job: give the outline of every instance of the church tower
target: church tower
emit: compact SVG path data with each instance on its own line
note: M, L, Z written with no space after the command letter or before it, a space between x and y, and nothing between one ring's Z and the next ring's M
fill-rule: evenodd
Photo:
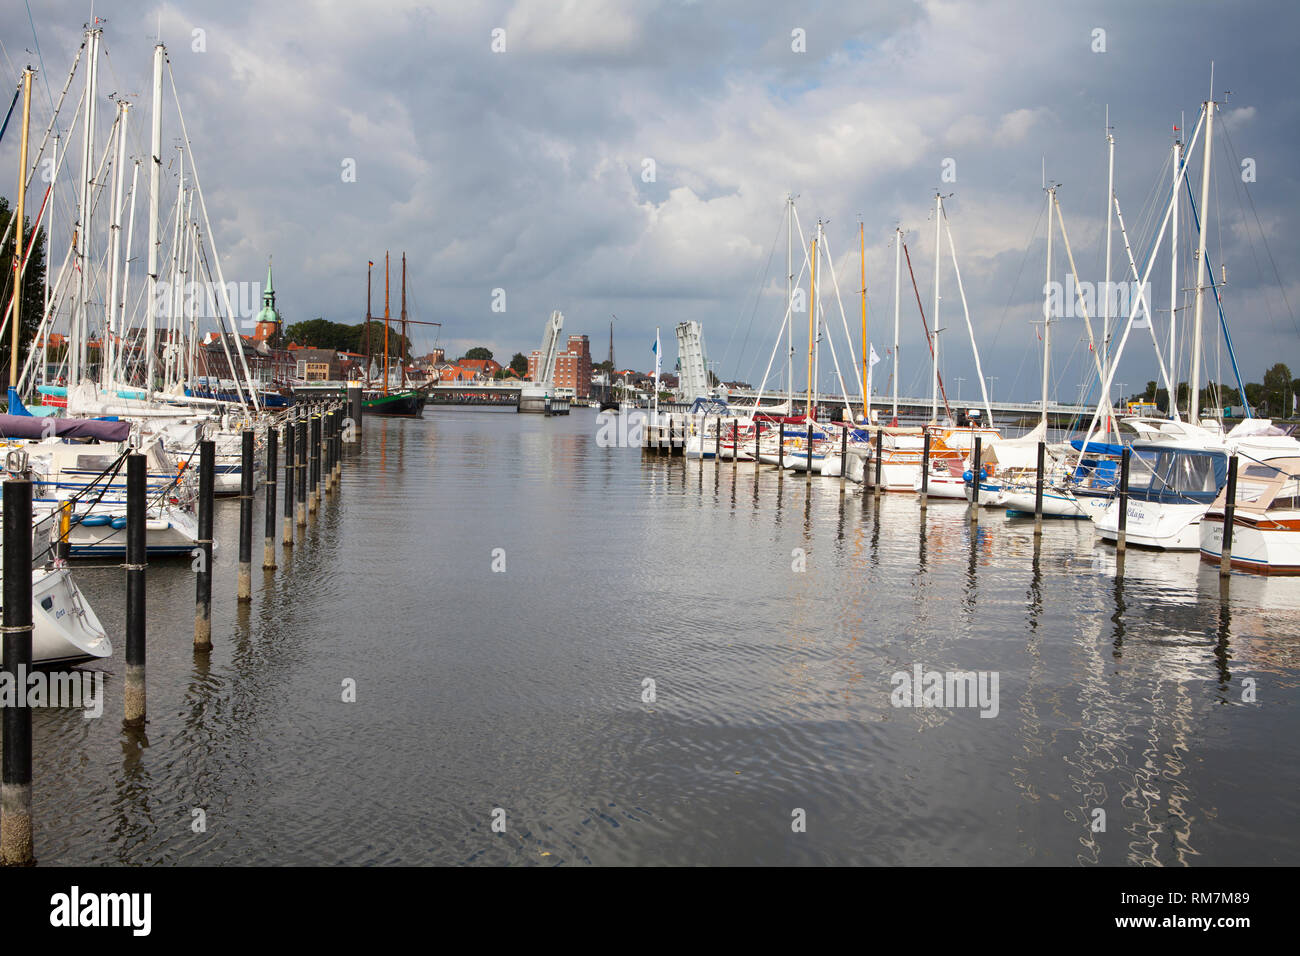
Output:
M263 295L263 306L257 317L257 322L253 336L254 344L276 339L281 329L281 319L275 308L275 295L273 284L271 262L268 257L268 271L266 285Z

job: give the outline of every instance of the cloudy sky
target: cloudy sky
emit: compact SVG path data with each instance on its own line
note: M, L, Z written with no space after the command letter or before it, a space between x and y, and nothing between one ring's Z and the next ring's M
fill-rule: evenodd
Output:
M1116 188L1139 266L1146 262L1167 201L1172 126L1194 126L1215 62L1214 97L1223 103L1212 169L1208 261L1227 272L1224 305L1247 381L1278 359L1300 372L1296 147L1300 129L1294 43L1300 11L1287 3L973 3L885 0L851 4L582 0L465 3L101 3L107 59L101 65L101 94L124 93L137 102L132 153L146 150L150 54L158 30L169 52L227 279L260 281L273 254L279 305L288 322L319 316L354 323L365 313L365 262L407 252L413 317L443 323L440 342L452 355L482 343L502 357L536 347L551 309L564 311L566 332L589 333L595 359L605 359L613 314L618 365L649 368L656 325L662 327L669 367L676 322L703 321L709 357L722 377L759 381L785 312L785 196L793 193L806 236L822 218L851 329L858 330L858 219L865 223L869 337L883 357L893 337L894 225L902 224L927 315L933 304L935 190L943 191L984 370L998 398L1036 398L1041 371L1038 331L1045 262L1042 172L1062 185L1059 195L1081 279L1102 278L1106 207L1106 107L1116 140ZM4 70L14 77L27 59L42 66L33 125L43 130L90 16L90 4L15 0L0 10ZM959 296L945 248L939 320L949 392L969 402L978 389ZM1054 395L1071 400L1087 372L1082 320L1065 318L1054 329ZM903 289L901 391L928 395L930 371L911 285ZM1158 375L1149 337L1134 337L1116 376L1132 390ZM1169 265L1159 256L1153 274L1159 336L1168 333ZM841 362L848 364L838 304L824 299ZM16 168L16 135L3 139L0 171ZM1228 371L1217 334L1207 337L1207 361ZM53 235L56 252L69 241L66 205ZM1114 278L1128 265L1116 230ZM806 314L796 323L795 348L806 350ZM174 108L167 111L164 143L178 136ZM876 389L888 392L888 362L877 367ZM1241 160L1252 159L1256 182L1242 184ZM505 312L492 311L493 289L505 289ZM1058 235L1056 278L1066 276ZM1195 282L1187 255L1181 285Z

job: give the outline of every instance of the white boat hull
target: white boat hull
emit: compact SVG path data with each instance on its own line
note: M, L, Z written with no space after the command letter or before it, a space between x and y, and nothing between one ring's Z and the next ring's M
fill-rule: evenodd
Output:
M32 613L33 617L32 660L34 664L49 665L110 657L112 645L94 613L72 580L68 568L35 569L32 575ZM0 637L1 650L4 637Z
M1233 568L1258 573L1295 575L1300 573L1300 527L1261 528L1252 522L1237 520L1233 526L1231 563ZM1221 560L1224 524L1223 515L1205 515L1200 524L1200 551L1203 558L1217 562Z

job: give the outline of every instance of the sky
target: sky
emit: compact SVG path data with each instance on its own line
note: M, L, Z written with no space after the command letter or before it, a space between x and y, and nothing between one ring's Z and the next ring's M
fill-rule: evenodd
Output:
M1145 267L1169 199L1172 127L1192 128L1211 89L1217 103L1207 241L1244 380L1257 382L1276 360L1300 374L1296 145L1300 130L1295 45L1300 9L1289 3L994 3L897 0L854 4L577 0L458 3L100 3L93 8L104 30L100 114L106 132L113 93L134 103L128 156L147 154L152 46L159 35L166 46L226 279L261 283L273 255L278 308L286 320L360 321L366 310L366 261L376 261L374 309L382 313L384 252L394 255L393 311L402 252L407 254L410 316L443 325L416 333L417 349L437 344L453 356L483 344L501 359L536 348L551 310L565 313L565 334L589 334L594 361L606 359L612 319L618 366L650 369L656 327L671 370L677 322L701 321L711 367L724 379L762 380L786 312L786 195L793 195L803 235L794 237L795 274L820 218L840 300L824 261L818 271L827 328L852 393L858 391L847 349L861 350L859 221L865 231L868 338L879 355L875 391L891 391L896 226L902 227L926 317L933 313L936 191L942 191L963 287L958 289L945 236L940 271L941 357L950 396L968 405L979 389L961 298L964 291L985 380L997 400L1035 400L1040 393L1046 224L1043 177L1061 184L1057 194L1081 281L1103 279L1107 220L1107 115L1115 141L1115 187L1138 268ZM92 13L89 3L12 0L0 8L1 68L15 79L26 60L40 67L31 125L40 138ZM1094 375L1082 318L1061 317L1052 327L1052 398L1071 401ZM907 269L900 300L900 392L929 395L930 359ZM1149 332L1133 332L1114 377L1131 393L1159 375ZM75 164L62 170L50 244L56 261L70 241ZM1190 329L1194 239L1182 201L1179 329ZM1151 270L1157 332L1168 355L1170 266L1164 250ZM1212 299L1205 308L1208 376L1231 381ZM13 196L18 136L0 143L0 194ZM795 388L806 380L807 313L794 317ZM164 146L180 136L169 85L164 102ZM1125 243L1113 228L1112 279L1126 278ZM831 388L836 374L823 341L819 385ZM1053 278L1063 283L1068 267L1056 232ZM176 193L173 162L164 175L164 218ZM1186 380L1190 347L1183 331L1175 348ZM1199 204L1201 144L1188 167ZM82 84L79 73L62 123L67 128ZM786 377L782 344L768 386ZM133 249L143 256L143 200Z

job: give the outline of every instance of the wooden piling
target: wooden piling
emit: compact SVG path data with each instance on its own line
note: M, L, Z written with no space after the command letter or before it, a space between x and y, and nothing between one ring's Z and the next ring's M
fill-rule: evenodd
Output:
M296 525L301 528L305 528L307 523L307 473L308 439L307 432L308 424L306 420L300 419L296 424L297 431L296 440L299 452L295 467L296 499Z
M265 488L265 520L263 569L274 569L277 565L274 544L276 525L276 510L278 462L278 431L273 427L268 427L264 484Z
M1042 532L1045 459L1046 442L1040 440L1037 447L1037 469L1035 487L1035 514L1034 532L1035 536L1041 536Z
M146 720L146 571L147 565L146 532L146 458L141 453L127 456L126 592L126 665L124 695L124 721L127 726L141 726Z
M213 512L214 491L215 443L211 440L204 440L199 443L200 458L199 480L197 561L196 606L194 641L194 649L199 652L211 651L211 604Z
M283 515L284 523L282 535L283 547L292 548L294 543L293 527L294 523L295 459L295 427L293 421L284 424L284 443L285 451L283 505Z
M811 483L813 471L813 426L810 420L806 427L806 482Z
M1126 548L1126 537L1128 502L1128 495L1131 449L1126 446L1123 450L1121 458L1121 467L1119 505L1116 546L1118 552L1124 552Z
M308 478L309 484L307 506L309 514L316 514L319 502L321 419L318 407L313 412L309 420L309 435L308 439L309 457L308 461L309 465Z
M251 601L251 564L253 517L254 459L255 436L252 429L244 429L241 435L241 472L240 509L237 599L241 601Z
M33 863L32 786L32 712L26 705L26 675L32 668L32 483L28 477L12 477L3 482L3 669L18 685L15 706L4 706L0 742L3 752L0 782L0 862L11 865L24 865Z
M780 423L778 440L778 468L782 473L784 469L784 450L785 428L785 421Z
M849 425L846 421L842 431L840 471L840 491L841 495L845 494L847 475L847 443L848 437Z
M1223 525L1219 574L1222 579L1230 578L1232 542L1235 514L1235 505L1238 471L1238 457L1234 454L1229 459Z
M738 465L738 419L733 419L732 440L733 447L732 451L733 471Z
M299 528L307 528L307 419L298 419L298 456L294 468L294 482L298 487L298 514L295 521Z
M876 435L876 450L873 489L874 493L877 498L882 494L883 450L883 431L878 427Z
M352 426L346 430L352 442L359 442L362 434L362 422L364 409L361 383L350 381L347 388L348 410L348 419L344 424Z
M931 434L926 428L923 439L923 452L921 464L921 489L920 510L924 516L928 506L928 488L930 465Z
M979 500L982 480L982 437L977 435L974 442L972 469L972 487L970 509L970 523L975 525L978 521Z

